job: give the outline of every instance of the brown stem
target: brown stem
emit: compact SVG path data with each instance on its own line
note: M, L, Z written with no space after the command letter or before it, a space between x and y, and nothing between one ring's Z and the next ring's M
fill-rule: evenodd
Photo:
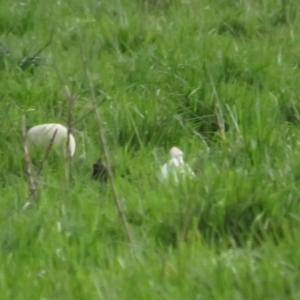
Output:
M22 144L23 148L24 158L26 173L28 188L28 196L33 198L35 202L36 204L38 200L37 193L36 182L35 182L32 169L32 165L28 148L27 141L26 121L26 118L24 114L22 117L21 133L22 135Z
M86 75L87 80L89 84L89 88L90 90L93 103L93 106L99 131L100 139L103 147L104 155L107 167L108 174L108 178L110 183L113 194L114 202L124 227L129 243L133 246L133 235L129 227L126 216L122 207L121 202L118 195L113 176L109 154L109 149L107 141L105 136L103 122L102 118L101 113L97 111L96 99L93 87L86 64L86 60L82 53L83 63Z
M65 89L67 97L69 101L68 112L68 118L67 127L68 127L66 144L67 156L66 154L67 166L67 171L66 176L67 182L69 182L71 171L71 156L70 141L70 137L72 130L72 119L73 121L72 111L74 100L74 98L68 86L66 85L65 84Z
M49 154L54 142L55 136L56 138L57 130L59 129L56 129L53 135L47 148L43 159L40 165L40 167L37 173L37 176L39 176L43 168L44 163L48 157Z

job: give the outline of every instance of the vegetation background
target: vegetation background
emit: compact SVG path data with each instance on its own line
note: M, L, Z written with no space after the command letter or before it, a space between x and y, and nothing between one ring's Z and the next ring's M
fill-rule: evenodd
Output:
M295 0L132 0L88 1L68 0L48 1L28 0L21 2L7 0L0 3L0 201L0 299L29 300L107 299L300 299L300 153L299 149L300 119L299 85L300 59L300 2ZM63 165L50 160L39 179L40 199L38 207L25 209L27 190L20 133L21 116L25 114L28 125L54 122L67 124L69 110L64 85L69 86L75 98L72 110L77 148L72 165L72 181L67 183ZM85 68L89 71L103 118L112 161L116 167L114 181L135 241L130 246L114 204L110 186L91 180L92 165L103 152ZM168 151L175 144L185 152L187 160L197 172L196 178L176 186L162 184L158 178L160 166L168 159ZM86 150L86 160L79 156Z

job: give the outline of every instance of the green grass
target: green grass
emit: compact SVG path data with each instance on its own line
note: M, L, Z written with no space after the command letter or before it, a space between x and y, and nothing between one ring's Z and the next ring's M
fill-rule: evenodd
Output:
M298 38L300 31L299 3L295 0L277 1L180 0L42 1L30 0L23 3L7 0L0 4L0 220L0 281L1 299L63 299L221 299L300 299L300 205L300 145L300 111L299 82L300 60ZM75 97L73 113L77 149L73 161L70 182L65 179L65 164L49 158L39 179L40 202L37 207L24 208L28 195L20 134L22 114L26 115L27 125L55 122L67 124L69 112L64 85L68 85ZM130 247L116 208L110 186L91 180L92 165L103 153L96 117L92 111L93 103L85 71L84 58L92 81L103 118L112 161L116 167L114 180L135 241ZM168 158L168 151L174 144L183 149L187 160L196 171L196 178L178 185L164 184L158 179L160 167ZM21 70L22 60L32 56L49 41L52 33L52 43L39 54L40 63ZM80 133L85 137L86 160L79 157L84 150Z

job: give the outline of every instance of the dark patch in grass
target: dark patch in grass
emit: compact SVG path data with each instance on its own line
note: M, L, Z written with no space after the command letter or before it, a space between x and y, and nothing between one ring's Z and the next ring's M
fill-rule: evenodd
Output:
M141 213L133 211L131 211L127 213L127 221L132 224L137 226L141 226L143 223L144 217Z
M36 52L30 55L26 53L28 51L24 50L23 52L23 56L21 59L17 59L19 58L13 56L9 46L4 43L0 42L0 70L5 68L5 66L19 67L22 71L26 71L27 70L34 74L35 70L45 62L45 58L40 55L40 54L52 41L52 33L50 39L50 40Z
M144 35L139 33L132 34L132 33L129 28L121 28L118 33L117 36L116 40L118 41L118 45L119 49L122 53L126 53L132 50L134 50L140 47L143 43L145 39Z
M108 240L111 242L124 242L124 231L122 227L106 224L104 225L106 226L101 226L100 228L96 230L95 234L95 238L99 239Z
M43 63L45 59L42 57L40 55L41 52L52 43L52 38L53 32L52 30L49 41L36 52L32 55L23 55L23 57L19 65L19 66L23 71L28 70L32 73L34 73L35 69Z
M290 1L286 1L284 0L281 2L281 6L279 10L273 15L272 22L271 21L272 26L279 26L290 25L294 20L297 14L297 8L294 7Z
M107 168L101 159L98 159L93 165L93 169L92 178L96 180L99 180L103 182L107 182L108 178L108 172Z
M99 49L99 57L104 49L109 51L118 49L121 53L126 54L124 53L129 53L138 49L142 46L145 41L145 36L144 32L140 31L139 29L137 33L135 29L134 32L131 27L127 27L123 28L119 28L117 32L114 34L104 38L104 39L101 44L101 49Z
M200 231L203 235L205 240L209 241L213 240L217 243L226 244L231 247L233 242L238 246L244 246L250 239L253 246L258 246L266 239L272 240L276 242L283 237L283 229L281 225L281 220L272 215L272 214L265 206L263 199L256 201L255 200L246 202L242 199L239 200L230 204L225 207L219 222L211 225L210 217L213 213L212 211L213 207L207 207L200 215L198 227Z
M22 222L26 224L24 231L22 235L17 234L19 228L11 228L5 232L3 232L0 238L0 251L6 253L14 252L18 251L22 251L22 254L27 255L30 248L33 247L37 240L39 234L42 229L43 221L34 219L30 214L26 216L20 214L15 218L23 218Z
M288 123L296 125L300 124L300 111L299 98L296 96L289 94L281 93L279 97L280 108L280 112L282 120L288 122Z
M200 201L199 196L191 194L188 206L182 205L182 214L168 214L163 221L154 227L154 234L159 245L176 247L179 240L186 241L187 233L193 232L194 236L199 240L205 243L228 247L236 246L241 247L251 244L252 247L258 247L267 241L271 241L276 243L285 238L285 229L289 222L288 214L293 210L293 205L287 203L283 203L282 207L274 209L261 194L261 191L256 195L255 191L249 193L240 191L241 192L234 196L237 199L229 203L217 203L219 200L205 202L204 198Z
M218 122L218 119L215 113L215 105L209 106L211 107L204 106L204 101L195 103L195 100L186 97L181 103L179 107L178 112L182 118L189 122L193 127L196 131L204 135L208 139L212 138L215 133L221 130L220 125ZM225 119L224 122L224 130L227 131L229 127Z
M119 147L126 147L132 151L137 151L143 147L155 142L156 146L159 146L164 143L163 135L168 133L166 131L162 131L162 127L163 129L167 128L167 125L164 125L157 121L156 124L149 124L146 122L143 124L139 124L138 131L134 130L131 128L124 128L124 127L119 130L117 139ZM143 136L143 140L141 141L140 137L137 133L142 131Z
M67 37L65 38L67 39L62 40L61 44L63 49L66 51L67 51L73 48L74 46L79 44L82 43L82 39L78 33L79 32L71 31Z
M300 112L299 108L295 105L292 104L292 105L285 107L284 112L285 120L290 123L295 125L300 124Z
M176 78L181 78L185 80L189 79L188 82L193 84L192 87L187 88L187 84L182 85L180 84L172 88L177 91L178 97L178 103L176 112L181 120L192 125L194 129L209 138L219 131L226 131L230 128L226 119L226 114L222 113L219 106L216 108L217 101L221 101L216 96L210 101L206 100L211 97L212 92L211 87L212 83L217 91L220 84L224 83L230 83L239 84L247 87L252 90L254 88L259 90L263 90L263 84L262 67L254 69L243 68L232 58L226 56L217 64L208 64L204 61L201 69L188 66L181 69L176 69ZM203 78L200 86L195 88L195 83L192 82L196 78ZM212 74L212 70L216 70L214 74Z
M229 34L235 37L247 37L248 35L248 30L246 26L243 22L236 20L230 20L226 21L222 21L218 27L218 28L217 32L220 34Z
M294 60L294 68L296 69L300 69L300 55L298 54L297 56L296 54L293 60Z
M228 57L224 57L222 67L221 65L222 72L220 76L219 81L224 80L227 84L227 82L236 81L243 83L249 86L250 87L256 86L260 89L262 89L263 85L259 76L253 72L253 70L246 68L248 69L242 69L238 67L234 60Z
M5 65L9 62L11 57L11 53L9 47L4 43L0 42L0 70L3 69L4 69Z
M156 242L161 246L165 246L170 247L168 246L176 247L177 243L177 231L176 233L177 226L176 224L172 224L165 221L163 221L155 227L154 231L155 233Z
M100 58L104 51L110 52L113 51L119 51L123 54L138 50L144 44L146 39L145 34L143 30L139 28L125 27L121 27L115 32L111 33L108 35L102 36L96 40L95 45L96 43L94 50L98 58ZM66 51L71 47L72 47L79 42L82 42L76 33L72 33L67 41L64 41L63 46ZM155 37L152 42L155 43Z
M5 235L1 238L0 245L0 251L3 253L10 253L14 251L18 246L19 244L18 240L16 236L10 233L11 234L3 234Z
M34 73L37 67L38 67L43 64L45 60L42 56L36 55L35 56L31 56L25 57L21 60L20 67L23 71L27 70L32 73Z
M21 14L13 14L6 11L6 12L1 13L0 18L0 34L6 34L10 33L21 36L28 31L33 29L34 25L34 21L33 12L28 10L28 11Z
M108 172L107 166L103 161L103 160L99 158L93 165L92 177L94 180L98 180L100 182L107 182L109 177ZM127 167L122 173L121 171L120 177L127 179L129 181L131 181L131 173L129 168ZM116 168L115 166L111 166L111 170L113 174L113 176L116 172Z

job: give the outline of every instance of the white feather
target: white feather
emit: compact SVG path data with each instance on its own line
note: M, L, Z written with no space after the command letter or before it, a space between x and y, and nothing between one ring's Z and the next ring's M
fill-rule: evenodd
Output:
M195 175L191 168L190 169L189 165L184 162L183 157L183 153L180 149L176 147L172 147L170 151L170 154L171 158L168 162L163 165L161 169L162 177L165 179L172 179L176 182L178 183L180 178L193 177Z
M64 150L64 154L67 155L66 147L68 131L67 127L60 124L53 123L51 124L43 124L31 127L28 131L27 134L28 141L30 145L34 145L36 148L41 149L46 151L47 147L48 148L56 130L56 134L52 145L53 149L60 150ZM75 152L76 146L75 140L72 134L70 134L69 139L70 154L73 156Z

